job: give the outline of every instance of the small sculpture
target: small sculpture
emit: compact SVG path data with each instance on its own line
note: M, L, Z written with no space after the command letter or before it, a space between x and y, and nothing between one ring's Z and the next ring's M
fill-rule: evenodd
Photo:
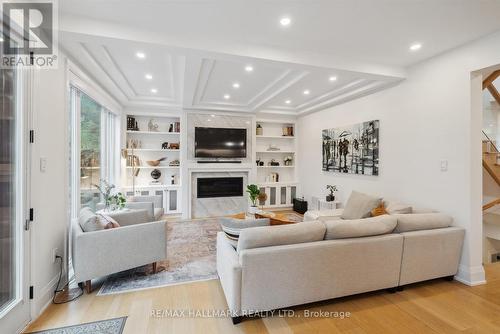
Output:
M177 150L180 148L180 144L178 143L170 143L168 148L174 150L174 149Z
M157 180L161 177L161 173L160 170L156 169L155 169L151 172L151 176L153 179L152 184L158 184L159 182L159 180Z
M150 119L148 123L148 130L151 132L158 132L158 126L159 128L158 124L154 123L154 119Z
M180 161L176 159L177 160L172 160L169 164L169 166L171 166L175 167L180 165Z
M169 143L168 142L164 142L163 144L162 142L162 149L168 149L168 145Z
M169 127L168 133L169 132L173 132L173 128L174 124L171 123Z

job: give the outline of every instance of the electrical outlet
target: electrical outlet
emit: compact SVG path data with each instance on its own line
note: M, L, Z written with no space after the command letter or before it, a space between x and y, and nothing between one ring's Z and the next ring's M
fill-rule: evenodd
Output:
M59 256L58 252L58 248L54 248L52 251L52 255L53 263L56 263L57 258L56 257L58 254Z

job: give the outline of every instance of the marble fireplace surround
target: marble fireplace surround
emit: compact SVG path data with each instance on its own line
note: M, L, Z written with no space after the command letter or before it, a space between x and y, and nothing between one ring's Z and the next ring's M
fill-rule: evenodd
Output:
M190 171L190 210L191 218L215 217L238 213L246 211L248 206L248 199L245 190L249 180L250 170L244 169L222 170L197 170L195 169ZM197 178L209 178L211 177L243 177L243 196L231 197L201 198L197 198Z

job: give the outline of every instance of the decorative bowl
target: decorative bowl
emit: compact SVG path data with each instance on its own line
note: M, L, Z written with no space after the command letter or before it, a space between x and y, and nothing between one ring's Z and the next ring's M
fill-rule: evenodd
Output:
M155 167L160 165L160 161L158 160L150 160L145 162L150 166Z

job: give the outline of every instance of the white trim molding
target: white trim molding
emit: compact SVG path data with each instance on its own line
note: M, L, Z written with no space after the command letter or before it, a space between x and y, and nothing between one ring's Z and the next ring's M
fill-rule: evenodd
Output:
M471 267L460 264L458 271L454 278L459 282L469 286L474 286L486 284L486 280L484 268L482 265L473 267Z

